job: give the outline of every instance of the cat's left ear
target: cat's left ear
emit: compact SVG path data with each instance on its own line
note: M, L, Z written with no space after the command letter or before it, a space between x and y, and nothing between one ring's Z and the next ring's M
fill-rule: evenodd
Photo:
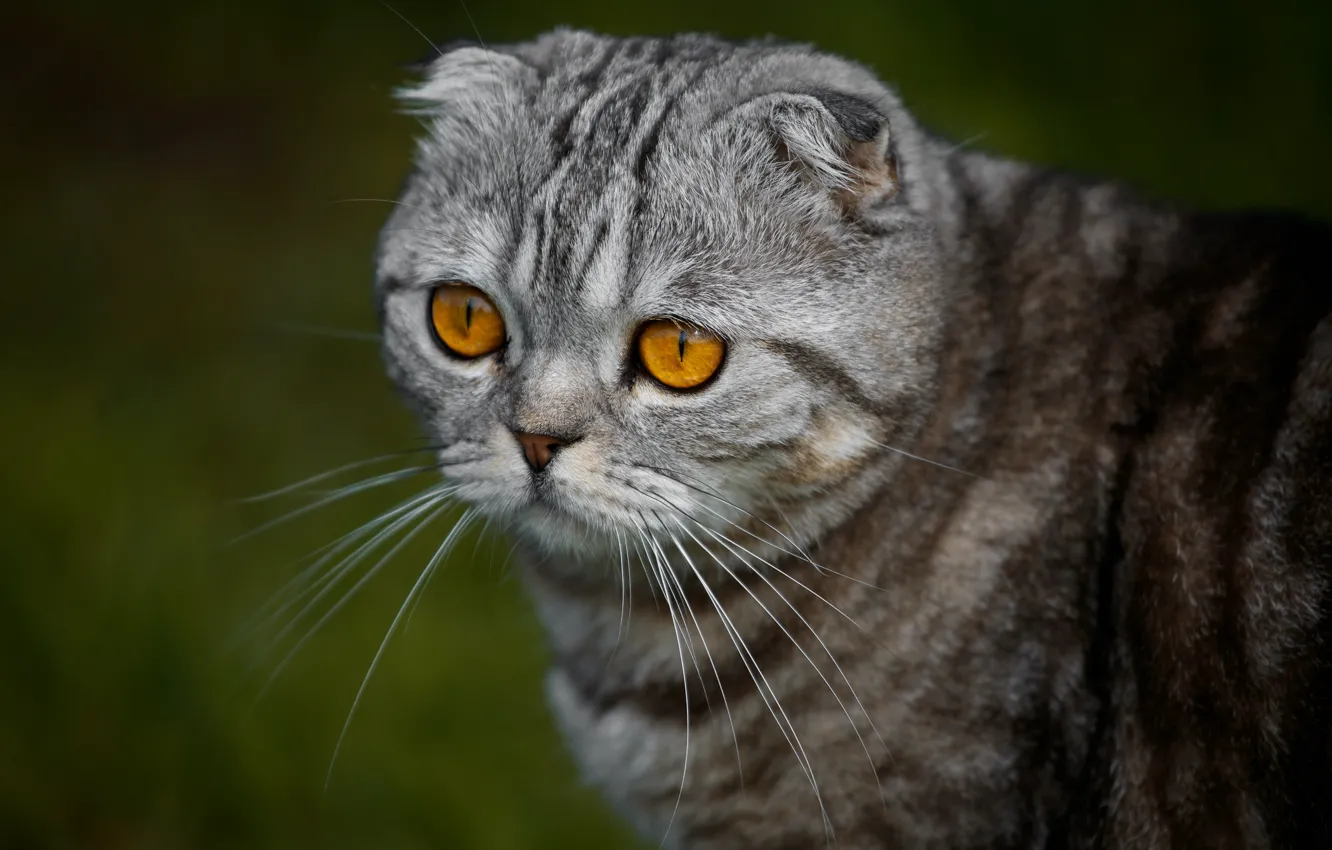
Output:
M854 216L895 196L900 188L892 135L885 112L866 99L832 90L817 90L806 93L782 95L772 98L769 124L773 132L778 161L789 163L831 196L845 214Z

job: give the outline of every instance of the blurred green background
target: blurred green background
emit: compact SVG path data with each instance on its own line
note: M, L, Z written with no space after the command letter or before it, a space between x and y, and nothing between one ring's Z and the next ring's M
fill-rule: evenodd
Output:
M286 647L264 655L273 627L236 644L237 628L295 573L292 563L415 489L406 485L352 499L230 548L225 541L302 502L243 504L238 499L356 459L418 445L418 433L380 373L369 300L369 256L385 205L343 199L392 197L405 171L413 123L394 114L388 92L428 48L422 36L378 0L24 4L0 22L0 156L5 172L0 400L0 848L603 848L636 846L627 831L578 780L549 723L540 690L544 643L505 561L505 542L470 534L431 586L409 629L391 643L351 726L326 791L325 772L353 697L389 621L446 523L403 552L283 670L255 709L254 695ZM874 65L931 127L995 151L1125 178L1148 190L1210 206L1279 205L1332 214L1332 4L853 2L490 2L470 0L475 26L486 41L519 40L560 22L628 34L694 29L810 40ZM393 8L438 42L474 34L460 0L396 0Z

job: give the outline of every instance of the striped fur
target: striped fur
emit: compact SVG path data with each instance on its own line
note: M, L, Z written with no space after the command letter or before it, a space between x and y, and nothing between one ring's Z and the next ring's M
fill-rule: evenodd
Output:
M803 47L700 38L616 39L563 30L517 46L442 50L403 98L425 123L413 173L383 234L375 267L389 371L439 443L445 472L479 510L511 525L525 553L525 575L553 645L551 704L587 777L649 837L684 848L1332 847L1332 291L1329 229L1283 214L1203 214L1141 200L1127 190L955 148L921 130L891 92L862 67ZM671 393L635 372L629 351L636 326L663 314L690 320L725 337L729 352L717 379L698 392ZM510 339L497 357L461 362L432 345L425 312L431 285L460 278L486 290L505 315ZM514 431L554 434L569 443L540 476L526 468Z

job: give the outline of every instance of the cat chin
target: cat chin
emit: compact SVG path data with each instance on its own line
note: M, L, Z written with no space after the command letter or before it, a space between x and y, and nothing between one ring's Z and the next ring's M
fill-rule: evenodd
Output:
M614 533L606 527L589 523L559 508L537 502L525 507L511 517L511 528L522 537L527 544L539 554L559 557L563 560L586 561L604 564L607 557L615 557L618 552Z

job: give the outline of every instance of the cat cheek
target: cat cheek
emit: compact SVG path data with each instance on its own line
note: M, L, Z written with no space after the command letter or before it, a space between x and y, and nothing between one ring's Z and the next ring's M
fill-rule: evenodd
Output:
M877 448L868 418L837 411L816 414L806 435L791 449L783 472L776 476L774 482L796 487L825 486L837 483L856 473Z

